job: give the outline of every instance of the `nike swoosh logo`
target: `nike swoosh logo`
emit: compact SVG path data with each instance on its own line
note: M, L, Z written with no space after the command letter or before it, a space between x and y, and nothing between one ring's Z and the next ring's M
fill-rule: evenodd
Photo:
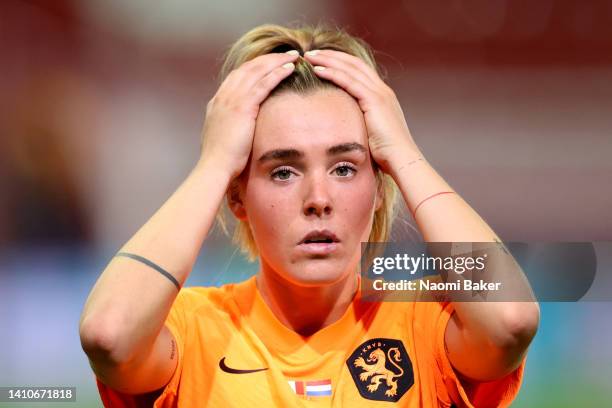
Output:
M258 372L267 370L269 368L249 369L237 369L228 367L225 362L225 357L223 357L219 362L219 366L222 371L233 374L245 374Z

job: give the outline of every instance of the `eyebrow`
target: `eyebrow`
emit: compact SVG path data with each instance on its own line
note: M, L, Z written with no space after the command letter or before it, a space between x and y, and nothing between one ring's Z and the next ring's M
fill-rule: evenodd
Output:
M277 160L296 159L303 158L304 153L296 149L291 148L289 149L274 149L263 154L258 160L259 163L263 163L272 160ZM328 148L326 152L328 156L332 156L344 153L355 151L366 153L366 148L361 144L354 142L349 142L336 145Z
M354 142L349 143L345 143L333 146L328 149L327 152L328 155L335 155L348 152L354 151L358 151L363 153L367 153L367 149L361 144Z

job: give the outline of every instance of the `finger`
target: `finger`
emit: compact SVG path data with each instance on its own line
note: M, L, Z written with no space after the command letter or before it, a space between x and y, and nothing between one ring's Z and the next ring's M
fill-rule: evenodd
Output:
M336 68L319 66L315 66L314 70L317 76L324 78L333 82L338 85L356 98L362 103L368 101L369 96L373 94L373 90L360 80L354 77L347 72Z
M359 72L359 75L366 77L375 84L379 85L384 83L375 70L366 63L366 62L359 58L344 52L334 50L324 49L322 50L314 50L305 53L304 58L306 59L314 65L319 65L337 67L335 68L343 67L348 70L349 68L353 71Z
M270 93L282 80L290 75L294 72L295 66L291 61L274 69L253 86L249 93L249 97L254 103L259 105L267 98Z
M314 56L308 56L308 61L312 64L316 66L321 66L333 68L337 70L341 70L346 72L350 75L356 78L365 83L370 83L372 82L368 75L360 70L354 65L350 62L344 61L333 56L319 54L318 50Z
M295 50L291 50L286 53L274 53L261 55L244 63L238 68L235 70L235 74L232 80L232 87L237 86L243 89L249 90L264 77L277 68L289 62L293 62L299 57L299 53Z

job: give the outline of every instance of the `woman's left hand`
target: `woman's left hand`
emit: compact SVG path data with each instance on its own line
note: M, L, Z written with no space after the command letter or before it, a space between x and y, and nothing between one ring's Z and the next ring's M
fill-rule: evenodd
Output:
M406 161L422 155L411 135L399 102L394 92L378 75L375 71L361 59L343 52L324 49L305 53L304 58L313 65L318 76L333 82L342 88L356 99L364 115L368 136L370 152L373 158L386 173L391 174L395 166L399 166Z

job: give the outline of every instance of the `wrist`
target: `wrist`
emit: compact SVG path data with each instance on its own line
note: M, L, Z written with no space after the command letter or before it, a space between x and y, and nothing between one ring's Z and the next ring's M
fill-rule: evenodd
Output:
M233 177L232 172L224 165L213 160L207 159L200 159L196 164L191 173L197 176L197 177L201 176L209 178L214 178L219 183L227 186Z
M404 170L409 167L422 164L427 163L426 158L418 147L415 145L413 146L406 146L394 150L393 154L389 157L388 162L391 175L395 178L397 176Z

